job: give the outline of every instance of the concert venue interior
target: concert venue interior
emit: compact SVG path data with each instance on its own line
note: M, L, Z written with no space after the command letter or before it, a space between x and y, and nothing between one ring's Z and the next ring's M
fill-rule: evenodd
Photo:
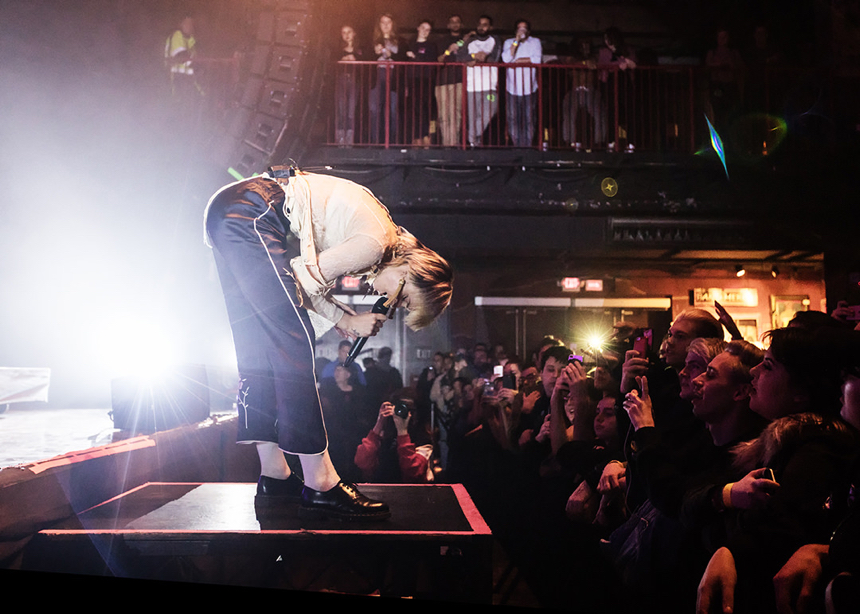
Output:
M451 307L428 330L408 330L400 311L367 346L367 358L388 346L405 387L415 383L438 351L470 354L481 343L530 362L543 337L553 334L577 354L594 350L620 320L661 339L678 313L721 303L751 343L807 309L831 313L841 301L860 305L860 260L856 207L860 142L860 10L857 2L478 0L419 2L400 0L75 0L11 0L2 4L0 59L3 199L0 203L2 314L0 331L0 566L9 579L138 581L159 590L166 586L274 589L352 599L370 596L532 607L557 607L556 592L534 579L506 542L481 488L445 479L444 426L430 422L435 482L367 484L392 504L393 519L380 525L261 520L250 505L260 468L253 447L235 445L237 361L211 250L203 242L203 210L217 188L281 164L349 179L370 189L402 225L451 262L456 275ZM496 59L493 90L476 92L492 104L477 136L470 131L472 91L462 90L453 141L443 143L442 110L434 91L443 77L464 82L466 65L404 59L377 65L370 39L381 14L391 14L403 47L412 43L421 20L432 20L431 41L446 39L450 14L461 15L464 36L487 14L499 43L514 36L516 21L527 16L543 55L531 74L537 79L530 142L514 144L506 118L515 105L502 89L520 78ZM723 27L744 57L758 26L766 26L780 58L771 64L746 63L744 75L719 90L706 59ZM635 69L605 71L601 103L578 105L572 97L601 72L580 58L577 42L590 41L596 56L608 28L618 27L637 60ZM194 22L193 88L179 101L164 45L188 15ZM360 312L374 303L360 279L343 278L333 292ZM337 62L345 23L368 50L363 61ZM333 330L316 341L320 365L336 359L340 339ZM596 602L570 597L569 609L586 612ZM348 85L352 106L344 129L341 103Z

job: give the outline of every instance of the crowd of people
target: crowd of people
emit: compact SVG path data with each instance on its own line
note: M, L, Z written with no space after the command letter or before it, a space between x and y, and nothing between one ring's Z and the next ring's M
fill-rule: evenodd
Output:
M439 351L409 386L392 376L387 385L372 389L375 365L368 365L361 426L357 424L347 451L362 481L462 483L514 565L543 606L577 611L764 612L847 612L858 603L858 516L853 502L860 465L860 332L844 316L853 312L841 306L833 314L801 312L784 328L771 330L758 345L743 340L727 312L694 309L679 314L663 339L643 347L644 331L619 322L611 342L598 351L574 356L562 340L547 336L529 357L506 356L504 348L481 343L453 352ZM334 411L348 392L322 394ZM336 367L335 381L357 381L343 366ZM350 420L340 411L336 423Z
M343 25L333 54L335 81L335 141L341 145L384 143L477 147L492 146L533 147L552 138L558 144L578 150L634 150L632 134L636 131L636 79L632 76L640 62L637 51L627 43L621 30L613 26L606 29L598 42L581 35L568 42L544 41L533 33L529 19L519 19L502 27L510 34L496 35L493 16L484 14L468 26L458 14L448 16L444 33L434 35L435 24L429 18L418 21L414 35L404 36L393 16L387 13L377 18L372 34L360 36L352 24ZM724 128L743 106L744 95L760 112L767 101L762 71L781 62L784 57L762 23L751 32L743 54L731 41L727 28L717 28L712 46L701 59L707 75L701 89L703 107L712 123ZM656 58L643 48L641 61L653 66ZM543 66L563 69L539 74ZM542 104L539 88L548 92ZM377 63L361 67L354 62ZM678 97L689 98L690 93L677 93ZM539 126L538 113L545 115ZM538 129L547 125L546 135Z

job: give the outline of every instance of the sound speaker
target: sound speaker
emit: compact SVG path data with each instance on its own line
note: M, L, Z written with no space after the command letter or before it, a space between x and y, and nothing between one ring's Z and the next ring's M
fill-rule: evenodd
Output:
M111 415L115 428L130 431L136 434L150 434L202 421L210 416L210 403L207 371L204 365L184 365L168 369L154 377L129 376L112 380L112 408Z

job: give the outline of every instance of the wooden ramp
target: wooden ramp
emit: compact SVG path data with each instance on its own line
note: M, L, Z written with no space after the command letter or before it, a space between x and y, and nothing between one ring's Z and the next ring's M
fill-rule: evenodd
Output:
M40 531L26 550L25 567L32 570L116 577L363 595L395 596L490 604L492 600L492 535L462 485L361 485L362 493L389 503L393 517L381 522L355 523L332 520L300 520L293 512L275 516L257 514L254 504L255 483L160 483L146 484L89 509L55 527Z

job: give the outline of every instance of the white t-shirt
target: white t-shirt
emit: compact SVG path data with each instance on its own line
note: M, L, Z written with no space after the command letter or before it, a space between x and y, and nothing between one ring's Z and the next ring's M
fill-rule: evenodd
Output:
M466 68L467 74L467 91L494 91L497 89L498 77L498 68L490 66L483 66L479 64L475 66L469 66ZM482 40L475 38L469 42L467 49L470 54L475 54L479 52L483 52L489 55L498 43L495 37L489 36L486 40Z

